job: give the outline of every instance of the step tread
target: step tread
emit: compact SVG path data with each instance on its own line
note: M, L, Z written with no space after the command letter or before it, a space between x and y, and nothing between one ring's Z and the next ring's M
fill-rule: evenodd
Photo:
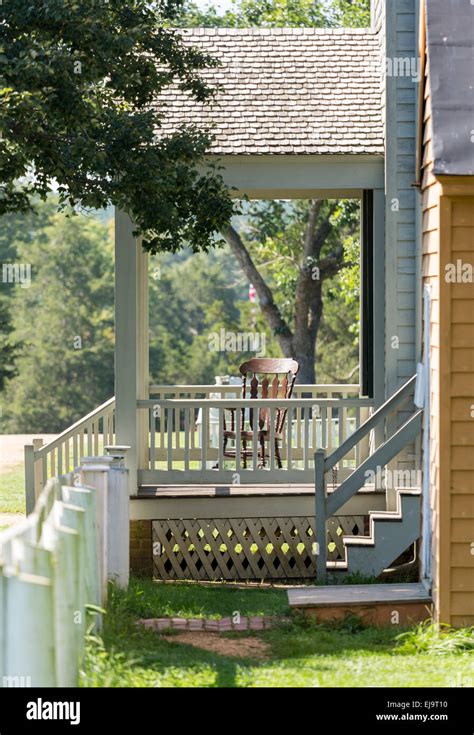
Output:
M431 603L431 597L421 583L408 583L404 584L380 584L358 585L334 585L299 588L289 588L288 593L289 607L325 607L337 605L357 605L399 603Z

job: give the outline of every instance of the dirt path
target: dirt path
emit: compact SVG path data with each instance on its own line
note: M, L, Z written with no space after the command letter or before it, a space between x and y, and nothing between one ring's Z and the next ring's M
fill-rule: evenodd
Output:
M46 434L21 434L15 435L5 434L0 436L0 473L4 473L22 464L24 460L24 444L31 444L34 438L41 438L45 444L53 439L58 435Z

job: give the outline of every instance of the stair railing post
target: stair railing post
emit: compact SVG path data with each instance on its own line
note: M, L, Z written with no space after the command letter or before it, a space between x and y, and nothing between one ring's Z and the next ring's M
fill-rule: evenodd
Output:
M325 449L318 449L315 453L315 515L316 547L316 565L317 581L320 583L326 583L327 573L327 550L326 527L326 498L325 475Z
M25 479L25 490L26 512L27 516L33 512L35 504L35 459L34 455L35 451L33 444L24 446Z

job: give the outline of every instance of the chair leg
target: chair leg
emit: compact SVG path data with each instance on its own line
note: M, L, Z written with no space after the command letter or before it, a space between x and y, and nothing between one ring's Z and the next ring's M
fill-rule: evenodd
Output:
M277 463L277 465L278 469L282 469L282 462L280 453L280 449L277 438L276 440L275 438L275 452Z
M247 469L247 443L245 439L242 440L243 456L243 469Z
M265 450L265 439L262 435L260 438L261 458L261 464L262 468L264 468L266 463Z

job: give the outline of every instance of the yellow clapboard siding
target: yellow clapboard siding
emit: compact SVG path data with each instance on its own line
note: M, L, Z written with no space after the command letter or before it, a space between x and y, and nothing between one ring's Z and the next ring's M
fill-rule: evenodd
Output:
M453 447L451 454L451 465L452 469L469 470L474 470L474 453L472 449L461 447Z
M473 492L474 480L472 472L468 471L451 471L451 492L454 494L470 494Z
M459 300L471 299L473 296L474 287L474 283L453 283L450 287L451 298L454 300L461 299Z
M451 421L465 421L474 420L474 398L467 397L463 398L454 398L451 402Z
M451 504L452 518L463 519L470 519L474 524L474 494L471 495L452 493L451 500Z
M470 592L452 592L451 597L451 613L454 615L472 615L474 608L474 591Z
M451 543L451 564L453 568L456 567L469 568L474 570L474 556L470 552L470 545L466 543ZM471 610L472 613L474 611L474 607Z
M451 524L451 538L457 543L474 543L474 519L469 518L467 519L452 519Z
M458 372L474 372L474 348L453 348L451 352L451 366L453 371Z
M453 347L470 348L474 343L474 324L453 324L451 332L451 344Z
M452 227L452 234L451 245L453 253L460 251L466 251L471 252L471 265L474 254L474 228L465 226L461 227Z
M461 567L453 567L451 579L451 589L454 591L474 591L474 574L472 569ZM474 611L470 612L474 615Z
M468 614L463 616L453 615L451 617L451 625L456 628L466 627L470 627L474 626L474 614Z
M463 226L474 227L474 212L472 198L466 197L465 198L457 197L453 199L452 208L452 227Z
M452 422L451 431L451 446L469 446L474 448L474 419L469 422Z
M474 320L474 300L463 299L459 299L453 302L451 316L453 324L472 324Z
M459 373L461 372L451 373L451 396L456 397L463 396L467 397L474 396L474 374L469 372Z

